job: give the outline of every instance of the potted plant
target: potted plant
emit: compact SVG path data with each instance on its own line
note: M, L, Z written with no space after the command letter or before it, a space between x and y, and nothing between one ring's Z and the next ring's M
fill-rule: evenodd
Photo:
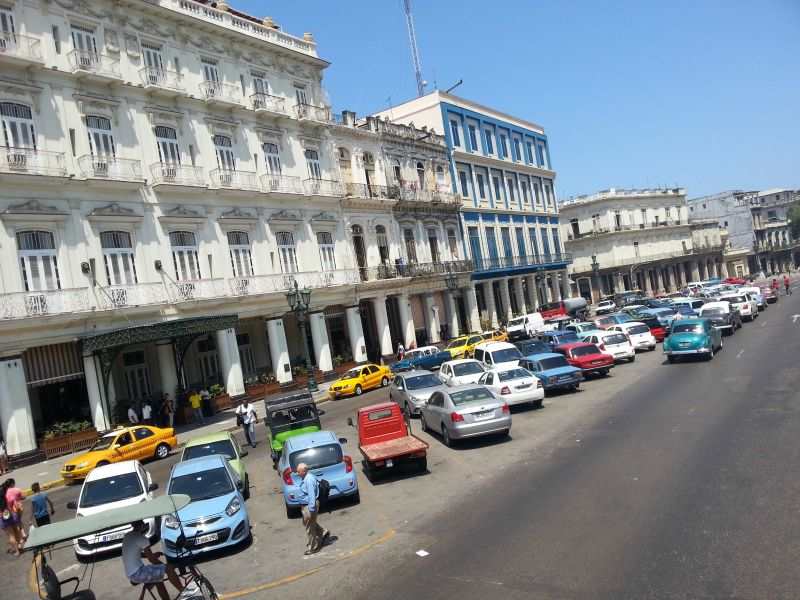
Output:
M86 449L92 446L99 436L93 425L87 421L67 421L54 424L46 430L40 443L41 448L47 458L59 456Z
M214 413L220 412L232 407L233 403L230 397L226 392L224 387L218 384L214 384L208 389L211 400L211 403Z

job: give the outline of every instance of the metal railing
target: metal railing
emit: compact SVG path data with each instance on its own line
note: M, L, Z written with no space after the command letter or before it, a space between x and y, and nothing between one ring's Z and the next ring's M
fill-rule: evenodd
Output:
M310 178L303 181L305 192L310 195L324 196L339 197L344 196L344 187L340 181L334 180L318 179Z
M213 169L209 174L211 179L212 187L219 189L232 189L256 191L261 191L259 185L257 173L248 171L238 171L222 169Z
M270 112L284 114L286 113L285 104L285 99L282 97L272 95L265 93L255 93L250 96L252 108L257 111L262 110Z
M141 164L139 160L131 159L125 159L108 156L101 156L85 155L78 158L79 167L84 177L90 178L105 179L121 181L138 181L142 180Z
M364 198L375 198L396 200L400 200L401 196L401 191L399 186L387 186L370 184L350 183L344 183L344 191L346 196Z
M22 59L38 62L43 62L40 40L26 35L10 32L2 31L0 34L0 56L10 56Z
M572 261L572 256L568 253L550 253L552 254L538 255L512 256L502 257L490 257L473 259L474 271L480 272L520 268L531 266L547 265L563 263L568 263Z
M164 184L194 186L198 186L203 187L207 185L203 172L202 167L186 166L175 164L153 163L150 167L153 185Z
M84 71L115 78L120 78L119 60L103 54L92 51L75 49L68 53L68 59L73 72Z
M325 123L333 122L332 121L330 108L325 106L319 106L306 103L301 103L294 106L295 114L298 119L305 119Z
M0 172L37 175L66 176L65 157L64 153L37 150L28 148L15 148L0 148Z
M172 302L181 302L223 297L228 295L225 279L219 278L214 279L205 279L178 281L170 281L168 284L169 296Z
M88 311L92 305L88 288L75 288L71 289L12 293L0 295L0 319L14 319Z
M673 219L662 221L645 223L625 224L615 225L612 227L597 227L591 231L578 233L577 235L572 231L568 232L567 240L571 241L579 239L590 238L617 232L647 230L658 229L666 227L687 226L690 224L688 220Z
M299 177L282 175L265 174L260 176L261 186L262 191L266 193L289 193L300 194L304 193L304 189L302 181Z
M166 69L154 67L145 67L139 70L142 83L147 87L151 86L180 92L184 90L182 83L182 76L178 73L174 71Z
M284 292L294 286L295 280L301 288L306 287L312 289L345 285L358 283L359 279L358 271L354 269L339 269L341 270L291 273L242 277L228 279L228 285L231 293L235 296L244 296Z
M200 91L202 98L208 101L219 101L234 104L240 104L241 96L240 90L236 85L215 81L204 81L199 84Z
M109 286L96 290L95 294L98 309L110 309L167 303L170 299L163 283L158 282L154 283L145 283Z
M423 263L384 264L371 267L362 267L358 269L361 282L401 278L413 278L434 275L444 275L471 272L473 268L473 260L454 260Z

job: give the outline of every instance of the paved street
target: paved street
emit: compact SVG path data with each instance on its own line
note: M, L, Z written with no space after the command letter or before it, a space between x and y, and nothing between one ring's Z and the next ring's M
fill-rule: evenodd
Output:
M800 419L793 404L800 375L794 365L798 342L791 316L800 310L800 301L785 298L726 342L724 349L713 361L666 365L660 352L640 354L635 363L617 367L608 379L587 381L579 393L549 397L544 410L515 412L511 441L486 440L448 449L439 440L422 434L432 445L428 475L370 484L360 472L361 506L339 505L320 519L339 539L317 556L303 558L303 533L300 521L285 519L278 476L269 468L263 443L247 457L253 493L248 503L255 539L251 547L207 560L202 567L225 597L484 598L488 592L506 598L787 598L798 588L798 533L795 473L800 462ZM325 405L324 425L349 438L348 451L357 456L355 433L344 424L356 407L386 398L383 390ZM100 599L131 596L118 556L94 564L93 586ZM24 597L25 578L16 568L28 559L1 558L0 570L7 589ZM67 517L66 502L77 497L78 486L52 491L58 517ZM57 552L53 561L65 576L79 568L70 549ZM175 457L146 465L162 488Z

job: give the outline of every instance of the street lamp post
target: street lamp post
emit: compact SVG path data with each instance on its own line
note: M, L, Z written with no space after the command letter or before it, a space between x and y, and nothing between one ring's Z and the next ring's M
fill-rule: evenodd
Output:
M597 297L599 301L601 291L599 287L599 264L596 259L596 255L592 255L592 261L591 266L592 270L593 280L592 284L594 289L592 291L597 290Z
M306 323L310 304L311 290L307 288L300 289L296 280L293 282L294 286L286 293L287 301L298 322L303 346L306 364L308 368L308 377L307 388L309 392L314 392L319 391L315 377L314 367L311 361L306 331Z

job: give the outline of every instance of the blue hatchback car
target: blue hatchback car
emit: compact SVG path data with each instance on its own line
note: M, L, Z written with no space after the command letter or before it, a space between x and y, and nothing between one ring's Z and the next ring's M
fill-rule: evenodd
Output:
M300 515L301 507L298 490L301 479L295 472L298 464L305 463L313 474L319 479L326 479L330 485L329 498L351 497L356 504L360 501L360 497L357 478L353 466L351 457L344 454L341 441L330 431L320 431L289 438L285 441L282 455L278 464L278 470L281 475L287 518L294 518Z
M527 369L541 380L545 391L561 389L568 389L577 390L583 377L581 369L570 365L562 354L552 353L544 353L534 355L520 361L520 366Z
M185 494L191 497L190 503L179 511L177 515L168 515L162 520L161 531L164 554L170 558L176 558L182 553L176 542L181 533L185 538L185 547L195 554L236 545L250 539L251 534L249 519L242 492L243 485L225 457L221 455L210 455L177 463L172 468L167 486L168 494Z

